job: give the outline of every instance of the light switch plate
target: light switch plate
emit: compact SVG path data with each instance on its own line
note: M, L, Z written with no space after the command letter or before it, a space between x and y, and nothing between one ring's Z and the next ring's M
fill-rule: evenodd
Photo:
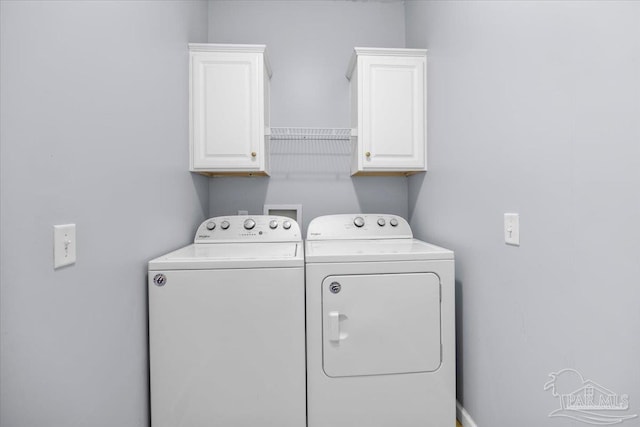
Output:
M519 213L504 213L504 235L505 243L509 245L520 246L519 229Z
M76 224L67 224L65 225L54 225L54 269L56 269L68 265L76 263Z

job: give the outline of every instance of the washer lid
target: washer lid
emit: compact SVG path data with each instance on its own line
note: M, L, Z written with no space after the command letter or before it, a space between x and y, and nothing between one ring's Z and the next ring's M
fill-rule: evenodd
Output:
M148 270L190 270L250 268L287 267L302 267L304 263L303 247L301 242L273 242L269 243L244 243L192 244L150 261Z
M340 240L306 241L306 263L315 263L358 262L381 261L402 261L425 260L454 259L454 252L416 239L383 239L379 240Z

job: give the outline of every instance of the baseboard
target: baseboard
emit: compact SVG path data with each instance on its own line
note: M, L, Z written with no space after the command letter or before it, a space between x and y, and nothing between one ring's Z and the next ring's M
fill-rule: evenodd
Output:
M456 401L456 412L457 418L460 423L463 427L478 427L469 414L465 409L460 403Z

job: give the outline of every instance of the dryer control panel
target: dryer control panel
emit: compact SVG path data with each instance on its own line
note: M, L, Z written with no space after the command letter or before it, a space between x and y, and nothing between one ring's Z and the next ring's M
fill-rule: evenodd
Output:
M241 242L296 242L302 240L300 228L297 222L287 217L268 215L256 215L254 216L223 216L210 218L206 220L199 226L195 236L194 243L218 243Z
M414 238L411 229L407 221L403 218L396 215L380 214L344 214L340 215L331 215L318 217L311 221L308 228L307 235L307 240L334 240L347 239L351 240L368 239L391 239Z

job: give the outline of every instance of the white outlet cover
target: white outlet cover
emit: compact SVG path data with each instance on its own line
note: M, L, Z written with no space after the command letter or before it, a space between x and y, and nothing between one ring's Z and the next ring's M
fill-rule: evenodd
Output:
M519 227L519 213L504 213L504 238L506 244L516 246L520 246Z
M54 225L54 269L56 269L68 265L76 263L76 224L66 224L64 225Z

